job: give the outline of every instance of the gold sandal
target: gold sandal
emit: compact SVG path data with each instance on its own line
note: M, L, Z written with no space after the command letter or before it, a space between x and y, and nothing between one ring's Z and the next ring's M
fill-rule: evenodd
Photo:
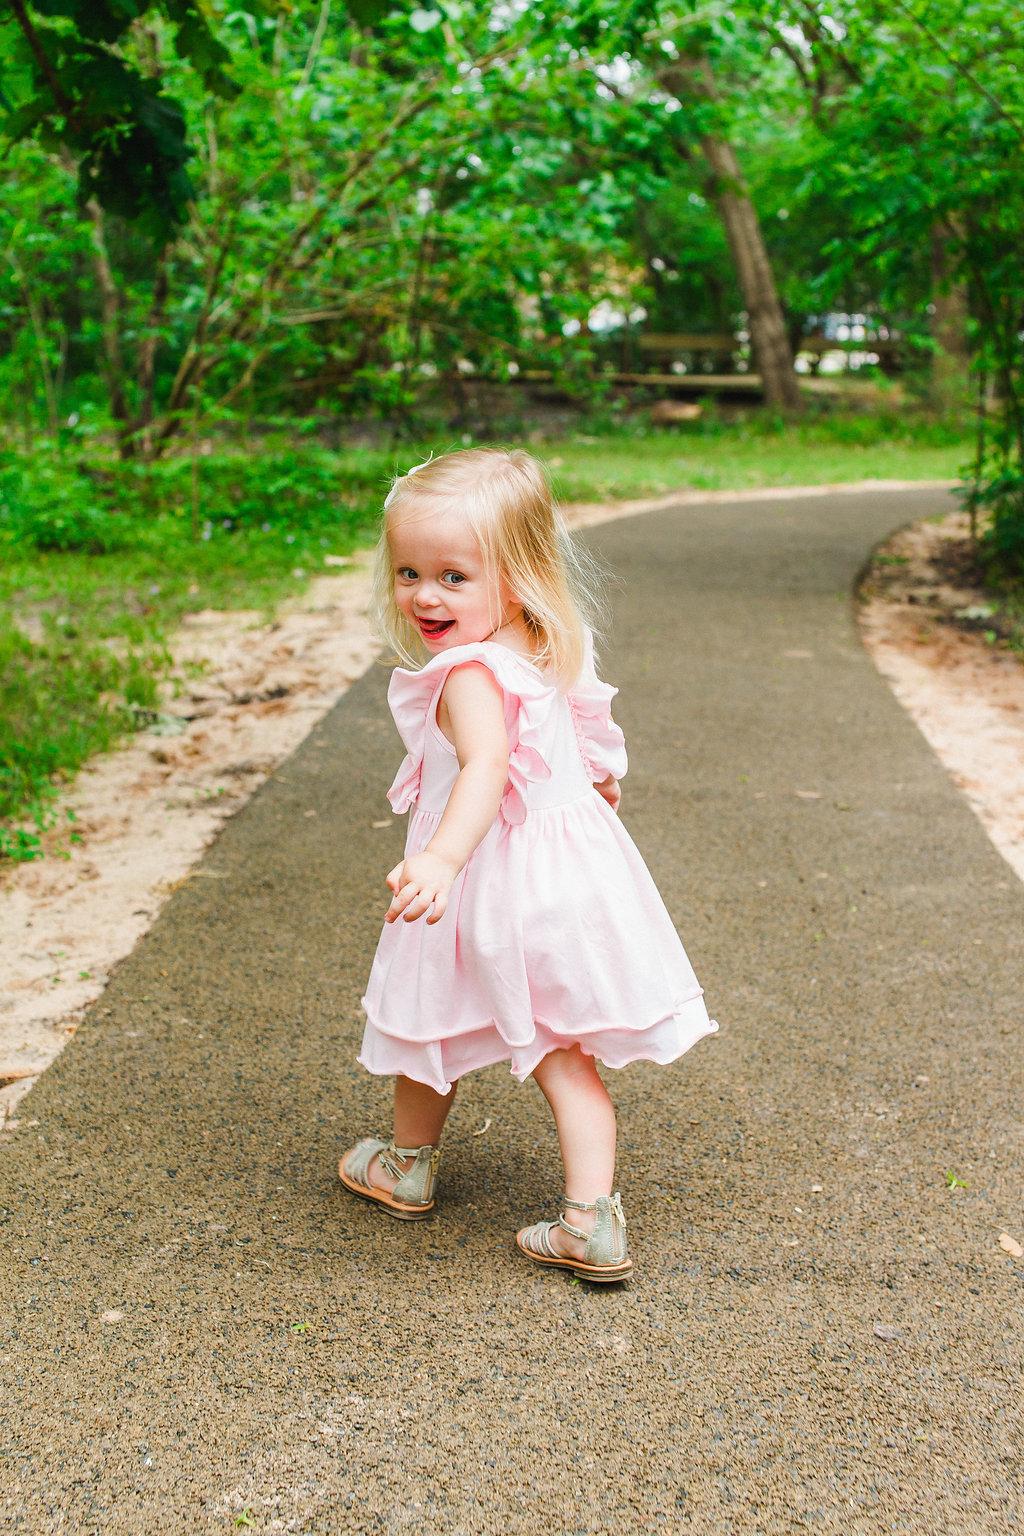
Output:
M419 1220L428 1217L434 1209L434 1192L440 1155L440 1147L429 1145L418 1148L401 1148L377 1138L366 1138L344 1155L339 1164L339 1177L344 1187L354 1194L378 1205L399 1220ZM375 1156L384 1172L398 1181L392 1191L370 1184L369 1166ZM410 1159L415 1159L408 1170L402 1165Z
M617 1192L610 1197L600 1196L593 1204L565 1197L565 1208L596 1212L594 1232L589 1233L567 1222L563 1211L556 1222L540 1222L517 1233L516 1244L521 1252L536 1263L571 1269L578 1278L600 1283L618 1281L628 1278L634 1268L627 1252L625 1219L620 1196ZM568 1234L586 1242L582 1259L571 1258L558 1252L551 1243L550 1234L556 1225Z

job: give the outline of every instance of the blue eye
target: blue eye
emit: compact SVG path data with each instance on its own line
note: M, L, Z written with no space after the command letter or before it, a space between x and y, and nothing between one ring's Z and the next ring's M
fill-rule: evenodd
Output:
M408 580L415 580L417 577L417 573L413 568L407 567L396 568L395 574L397 578Z
M458 586L465 582L467 578L463 574L453 571L451 572L446 572L442 578L442 581L451 586Z

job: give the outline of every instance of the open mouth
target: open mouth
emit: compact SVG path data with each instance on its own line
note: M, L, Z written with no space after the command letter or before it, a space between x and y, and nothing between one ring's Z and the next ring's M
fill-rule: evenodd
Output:
M454 626L454 620L430 620L422 618L417 618L417 623L425 639L440 638Z

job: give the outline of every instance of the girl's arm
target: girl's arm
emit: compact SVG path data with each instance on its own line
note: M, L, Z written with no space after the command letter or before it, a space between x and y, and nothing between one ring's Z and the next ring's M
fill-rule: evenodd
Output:
M433 907L427 923L434 924L443 916L453 882L494 822L507 783L509 758L502 691L492 672L480 663L468 663L452 670L445 683L440 702L440 723L454 744L461 769L436 832L422 852L402 861L386 878L394 896L385 921L414 921Z

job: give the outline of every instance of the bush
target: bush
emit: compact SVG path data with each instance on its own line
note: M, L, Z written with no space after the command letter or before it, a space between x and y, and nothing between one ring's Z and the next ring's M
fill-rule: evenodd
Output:
M991 520L980 542L983 558L995 574L1013 583L1019 583L1024 577L1024 472L1008 471L976 488L977 504L991 512Z
M5 542L46 551L80 551L91 554L109 554L131 542L131 530L125 518L118 516L89 475L60 463L45 463L29 466L10 466L0 478L0 536Z
M187 538L192 530L192 464L184 457L149 465L117 464L98 470L86 465L34 458L0 471L0 541L31 550L108 554L162 541L155 525L170 518ZM351 456L303 446L201 455L198 466L198 537L246 529L263 532L303 530L350 539L372 527L387 484L389 461L384 454Z

